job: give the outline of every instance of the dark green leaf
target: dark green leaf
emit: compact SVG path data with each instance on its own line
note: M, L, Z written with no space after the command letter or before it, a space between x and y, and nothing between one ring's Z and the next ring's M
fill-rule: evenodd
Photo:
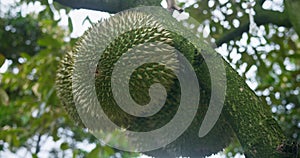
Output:
M0 54L0 67L3 65L6 59L3 54Z

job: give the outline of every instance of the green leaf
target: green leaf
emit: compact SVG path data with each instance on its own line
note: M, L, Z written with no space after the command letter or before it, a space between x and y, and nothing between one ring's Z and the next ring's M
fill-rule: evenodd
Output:
M58 43L58 41L51 37L47 36L38 40L38 44L41 46L56 45L60 45L60 43Z
M87 158L93 158L98 157L98 156L100 152L100 147L98 146L92 150L86 157Z
M18 147L20 146L20 142L17 136L15 135L13 135L12 140L12 142L13 146Z
M65 150L69 149L69 144L65 142L61 144L60 147L62 150Z
M37 154L32 154L32 158L38 158Z
M27 115L23 115L22 117L21 115L21 120L23 125L25 125L29 122L30 118L31 117Z
M58 135L57 130L59 129L55 129L52 134L53 139L55 142L59 140L60 138Z
M105 152L106 153L108 154L106 155L113 155L115 152L112 148L108 146L104 146L103 148Z
M0 54L0 67L4 64L6 59L4 55L2 54Z
M1 88L0 89L0 104L7 105L8 105L9 101L9 97L5 90Z
M68 27L71 34L73 31L73 26L71 17L69 15L68 20Z
M20 54L21 57L27 59L28 61L31 57L31 56L24 52Z
M288 44L291 49L295 51L297 51L297 46L295 42L290 39L288 39Z
M74 149L73 151L73 155L72 158L76 158L79 152L78 149Z

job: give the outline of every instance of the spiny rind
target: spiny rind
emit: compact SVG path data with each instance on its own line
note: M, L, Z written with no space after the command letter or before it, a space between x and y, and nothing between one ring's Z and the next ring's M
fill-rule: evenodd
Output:
M163 126L166 120L171 120L177 109L176 105L180 102L180 94L178 84L172 73L162 65L158 64L146 65L140 67L133 73L130 84L132 89L132 95L138 102L145 103L149 100L147 91L149 86L156 82L164 82L169 95L164 112L157 115L159 118L154 118L144 119L131 117L114 107L113 99L110 90L110 77L114 64L122 54L142 43L153 42L162 42L171 46L182 52L195 68L198 77L206 75L205 66L199 64L194 58L201 58L201 53L203 49L213 53L207 44L199 39L189 32L163 9L156 12L150 9L140 8L119 13L109 19L96 24L91 28L81 37L74 50L68 53L62 61L58 71L57 80L57 88L59 96L64 103L67 110L76 122L81 122L75 106L72 93L75 92L81 93L80 91L72 90L72 80L74 59L81 60L85 60L93 54L97 55L97 51L104 50L95 72L95 76L98 98L111 120L127 129L142 131ZM161 157L188 156L204 156L222 150L231 140L233 133L229 125L227 127L223 127L226 122L221 118L211 132L205 138L199 138L197 133L207 107L207 101L200 101L200 106L204 106L199 109L197 116L192 124L187 131L174 142L161 149L149 152L148 154ZM88 104L85 104L87 110L86 113L93 115L96 122L98 116ZM208 83L200 78L199 82ZM208 97L206 93L201 95ZM209 88L202 87L204 90ZM176 29L176 33L172 32ZM118 36L117 38L112 38Z

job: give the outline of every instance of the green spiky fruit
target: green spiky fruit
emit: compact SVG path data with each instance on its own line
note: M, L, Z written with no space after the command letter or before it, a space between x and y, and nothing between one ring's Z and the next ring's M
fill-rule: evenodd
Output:
M130 94L134 101L141 105L147 104L151 99L148 91L151 85L157 83L161 83L165 87L167 94L167 99L162 109L154 115L149 117L136 117L125 112L118 106L113 95L111 87L111 78L115 64L127 52L133 49L137 52L144 51L155 54L164 53L165 49L147 43L155 43L169 46L165 48L174 48L185 56L193 67L197 75L201 89L200 93L201 97L197 113L192 123L184 133L180 137L170 144L162 148L145 153L150 155L163 158L181 156L200 157L218 152L228 145L234 136L234 134L229 124L225 120L222 115L212 130L203 138L198 137L199 128L208 108L210 96L210 85L208 69L201 54L204 51L209 51L214 58L215 52L200 39L191 34L166 11L163 9L153 11L150 7L146 8L139 8L121 12L117 14L109 19L96 24L84 34L73 51L66 54L62 60L57 73L57 85L58 95L63 103L65 108L75 122L84 126L80 118L74 102L72 87L72 83L74 67L74 60L91 60L89 59L79 59L78 54L90 55L102 51L103 53L99 59L96 70L94 73L97 98L106 115L117 125L132 131L142 132L160 128L170 121L177 112L180 101L180 83L174 74L166 65L158 63L150 63L144 64L135 69L130 77L129 86ZM171 70L176 70L179 66L178 61L172 59L177 57L171 56L165 56L166 60L175 67ZM125 65L132 60L144 59L144 56L129 56L119 63ZM98 113L93 113L93 108L89 104L85 104L88 110L84 113L94 115L96 122ZM193 37L191 41L187 40L184 36ZM119 34L117 38L113 38L115 34ZM170 31L176 29L177 33Z

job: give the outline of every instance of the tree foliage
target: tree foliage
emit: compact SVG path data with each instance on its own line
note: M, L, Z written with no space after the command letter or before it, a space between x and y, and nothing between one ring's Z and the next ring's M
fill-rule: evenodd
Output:
M71 121L62 107L57 97L54 84L57 66L61 57L66 51L70 50L75 40L70 38L70 32L58 26L59 20L54 20L54 15L50 8L51 4L47 4L45 9L37 14L32 13L24 16L19 11L15 15L7 14L0 19L1 23L0 38L1 43L0 48L1 57L5 57L9 66L5 73L1 74L0 96L1 100L0 121L0 157L9 151L17 154L21 151L26 151L26 156L39 157L45 154L49 154L49 157L62 157L66 156L83 157L95 157L95 155L102 155L105 157L115 154L115 150L104 146L99 143L89 154L86 149L78 147L78 143L86 142L85 144L97 142L93 136L83 129L76 127L73 121ZM56 146L46 147L49 141L57 142Z
M0 65L4 64L4 58L10 65L6 71L0 75L0 155L9 151L15 153L21 150L25 150L33 157L38 157L45 153L49 153L53 157L62 157L68 155L75 157L93 157L101 155L105 157L119 154L120 152L102 145L91 135L83 129L76 127L67 115L56 96L55 86L54 82L57 65L62 55L71 49L76 39L69 38L73 26L69 22L69 29L64 29L58 25L60 19L54 20L54 11L64 9L68 12L72 10L57 3L50 3L44 0L38 2L45 7L40 13L22 14L22 10L5 14L0 19ZM190 29L196 29L210 34L212 42L216 43L218 50L247 81L258 95L265 99L276 119L290 139L296 142L300 142L300 80L299 67L300 63L299 20L294 11L300 3L295 0L280 3L270 0L256 0L255 4L245 0L206 1L202 0L191 4L186 1L179 4L201 25L199 26L189 18L183 22ZM90 153L79 147L80 142L97 143ZM224 151L230 155L241 150L236 150L239 146L237 142ZM48 139L58 142L59 146L48 148L46 143ZM31 0L21 0L15 7L36 2ZM127 153L122 153L124 157L133 157ZM249 14L254 14L253 21L249 18Z

